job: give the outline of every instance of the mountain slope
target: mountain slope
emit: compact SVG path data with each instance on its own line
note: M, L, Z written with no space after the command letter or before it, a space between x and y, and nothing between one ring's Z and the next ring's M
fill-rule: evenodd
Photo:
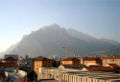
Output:
M106 56L120 56L120 45L116 45L118 46L115 46L105 49L101 51L95 52L88 55L97 55L101 56L99 55Z
M63 28L62 28L58 25L56 24L52 24L54 25L46 26L38 30L33 32L29 35L24 36L22 40L16 45L12 48L14 49L9 48L6 52L6 53L10 53L22 55L22 56L26 54L28 54L33 57L38 56L48 56L57 55L64 56L65 52L65 51L62 47L64 46L69 47L69 55L73 55L75 53L81 55L83 55L94 51L98 51L109 47L114 46L114 44L106 41L99 40L86 34L84 34L78 31L74 30L67 30Z
M109 55L116 56L120 56L120 45L113 47L105 50L104 53Z

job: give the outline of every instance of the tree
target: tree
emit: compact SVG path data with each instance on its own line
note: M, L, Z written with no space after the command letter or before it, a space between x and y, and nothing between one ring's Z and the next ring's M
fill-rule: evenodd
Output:
M22 67L18 68L27 72L27 77L29 81L36 81L37 79L37 75L34 71L34 70L28 68Z
M27 76L28 80L32 81L36 81L37 79L37 74L32 70L30 70L27 72Z
M118 68L115 68L115 73L120 73L120 67L116 67Z

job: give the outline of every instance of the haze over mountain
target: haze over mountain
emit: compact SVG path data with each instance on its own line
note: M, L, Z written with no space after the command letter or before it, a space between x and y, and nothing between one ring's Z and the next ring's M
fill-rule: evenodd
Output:
M46 26L36 31L34 31L30 34L29 35L25 35L22 40L18 43L10 47L5 53L8 54L18 54L23 56L27 54L28 54L32 57L39 56L51 56L55 55L60 56L65 56L65 49L61 48L64 47L69 47L69 56L73 55L74 54L79 55L83 56L82 55L90 53L95 51L99 51L105 49L119 44L120 43L110 40L104 39L97 39L93 37L86 34L80 32L73 29L65 29L60 26L56 24L53 24L49 26Z
M118 46L114 46L100 51L89 53L89 55L90 55L93 56L91 55L102 56L120 56L120 45L116 45Z

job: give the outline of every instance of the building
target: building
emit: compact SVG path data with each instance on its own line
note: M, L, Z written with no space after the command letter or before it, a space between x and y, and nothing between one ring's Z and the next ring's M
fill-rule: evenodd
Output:
M19 65L25 68L33 69L33 60L34 59L30 58L25 59L27 58L23 59L19 61Z
M43 79L54 79L59 81L57 82L120 82L120 75L116 73L110 72L93 71L84 71L84 72L79 70L71 69L67 69L63 70L56 68L40 68L41 71L38 73L38 80Z
M61 69L79 69L79 70L83 68L84 67L86 66L82 64L80 64L80 60L76 57L69 57L67 58L66 58L61 61L61 65L58 67Z
M18 63L17 59L16 59L12 57L8 57L4 59L3 58L2 62L9 63L13 63L14 64Z
M0 62L0 67L7 68L17 68L18 66L18 61L12 57L8 57L4 59L3 59L1 63Z
M120 66L120 57L116 57L111 56L107 57L103 57L101 58L102 62L102 66L109 66L109 64L115 64L119 66Z
M6 54L4 57L5 59L9 57L11 57L17 60L19 60L19 56L16 54Z
M80 65L80 60L78 58L74 57L69 57L64 59L63 59L61 63L63 64L61 65Z
M101 66L101 62L102 62L100 58L101 57L85 57L81 58L81 61L84 61L82 62L81 63L87 66L93 65L97 65Z
M80 70L83 71L97 71L110 72L115 72L115 69L111 67L96 66L94 64L93 66L85 67L82 69Z
M44 67L52 67L52 60L45 57L40 56L33 59L33 67L35 68L33 68L36 73L38 74L39 70L39 68Z

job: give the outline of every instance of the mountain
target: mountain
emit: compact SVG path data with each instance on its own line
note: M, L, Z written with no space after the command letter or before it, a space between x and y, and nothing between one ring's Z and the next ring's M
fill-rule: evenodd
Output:
M25 35L22 40L18 43L9 48L5 53L14 54L18 54L23 56L27 54L28 54L32 57L39 56L51 56L55 55L60 56L65 56L65 49L61 48L64 47L68 47L69 49L69 56L74 55L72 54L82 55L90 53L90 52L99 51L113 46L119 44L119 43L113 41L113 42L110 41L97 39L93 37L86 34L80 32L73 29L67 29L63 28L60 26L56 24L54 24L47 26L43 27L36 31L34 31L30 34L29 35Z
M105 50L104 51L105 54L113 56L120 56L120 45L119 45L117 46L116 46L109 48Z
M91 53L88 55L96 55L101 56L99 55L104 56L120 56L120 45L116 45L118 46L114 46L100 51Z

